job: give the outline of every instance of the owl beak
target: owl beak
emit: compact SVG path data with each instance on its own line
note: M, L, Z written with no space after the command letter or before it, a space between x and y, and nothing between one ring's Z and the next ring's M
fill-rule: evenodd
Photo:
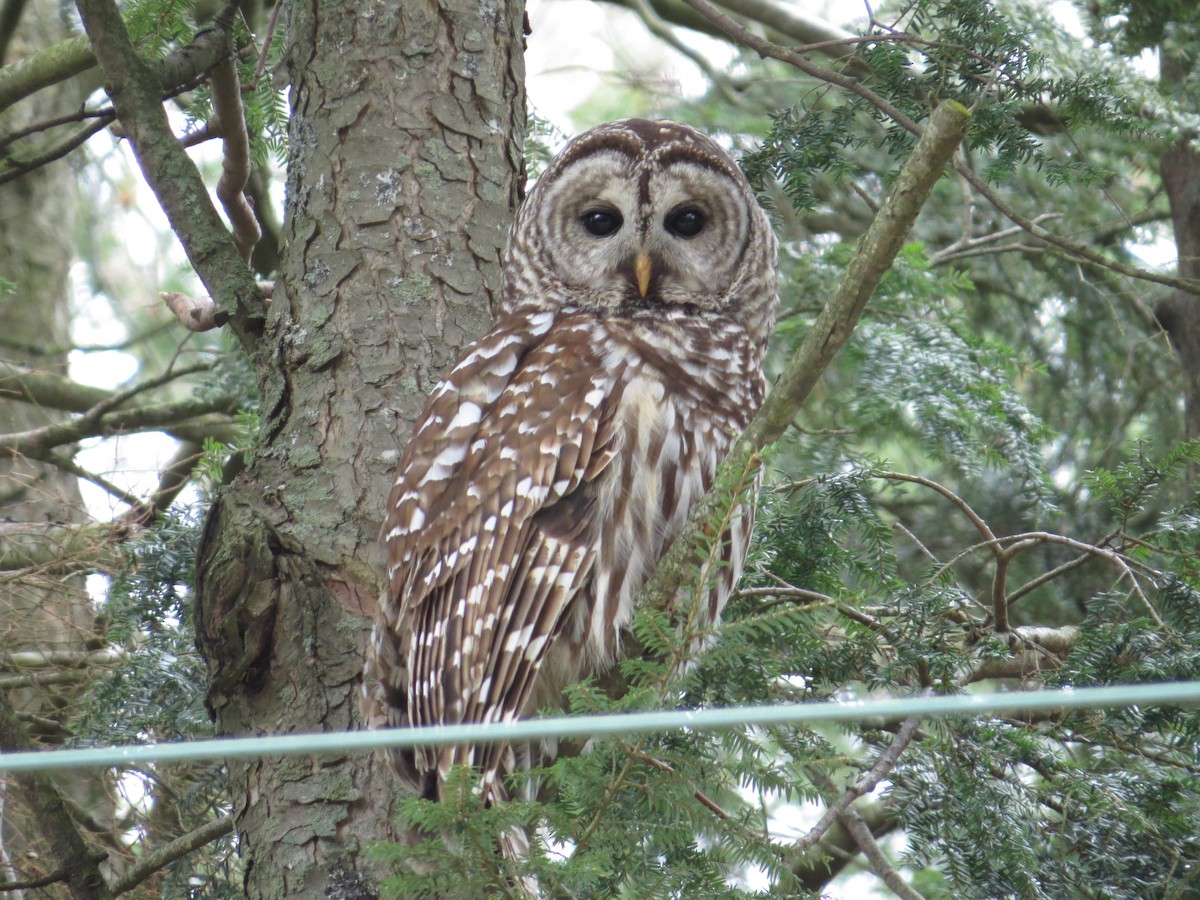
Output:
M649 255L643 251L637 257L634 265L634 269L639 291L641 297L645 298L649 289L652 276L652 265Z

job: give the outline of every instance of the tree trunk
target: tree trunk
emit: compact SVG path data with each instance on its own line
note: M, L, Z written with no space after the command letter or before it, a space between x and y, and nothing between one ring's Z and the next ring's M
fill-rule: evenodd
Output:
M1178 257L1178 275L1183 278L1200 279L1200 154L1185 137L1164 153L1160 161L1160 172L1170 205ZM1159 321L1170 337L1173 346L1179 354L1184 377L1185 415L1185 434L1188 439L1200 439L1200 297L1177 289L1160 303L1156 310Z
M1160 161L1160 174L1170 207L1177 252L1179 277L1200 280L1200 153L1194 146L1195 135L1185 135L1164 153ZM1184 378L1185 416L1185 436L1189 439L1200 439L1200 296L1176 290L1158 304L1155 314L1180 357ZM1161 82L1165 89L1178 91L1186 84L1191 62L1181 56L1177 59L1164 47L1161 51Z
M0 187L0 276L16 285L11 293L0 290L0 359L34 369L65 375L70 342L69 269L73 259L72 234L63 224L74 222L77 203L74 178L66 162L57 162ZM79 651L94 634L94 612L82 578L31 568L6 581L0 593L0 647L5 651ZM44 461L6 455L0 459L0 521L73 524L87 522L77 478ZM0 881L30 875L29 861L48 856L34 846L41 829L38 820L5 796L5 785L0 781ZM50 727L50 720L69 726L78 685L15 689L8 696L16 712L36 724L25 729L40 742L60 740L62 733ZM23 11L9 56L18 59L70 36L53 4L33 4ZM102 826L112 821L111 777L77 775L52 780L77 808ZM47 109L68 109L82 101L81 85L69 82L41 92L36 103L27 100L4 112L0 133L8 133L33 121ZM63 421L65 414L32 403L0 402L0 433L15 433Z
M377 536L394 466L426 392L460 349L487 327L507 228L518 197L524 125L521 2L460 0L393 1L387 4L292 4L289 43L292 112L285 243L266 333L255 355L261 396L261 430L249 468L224 490L208 517L198 563L197 637L210 669L208 701L223 735L345 730L358 727L358 687L366 637L384 578ZM230 761L231 782L248 896L371 896L376 873L359 853L365 844L390 837L396 787L387 769L368 756Z

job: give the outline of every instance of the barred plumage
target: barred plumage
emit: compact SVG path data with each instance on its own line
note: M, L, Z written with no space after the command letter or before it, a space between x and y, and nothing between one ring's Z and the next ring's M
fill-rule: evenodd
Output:
M612 667L633 614L634 600L732 443L763 400L762 354L774 320L776 242L737 165L715 144L686 125L630 119L591 130L568 145L532 191L512 227L500 318L491 332L474 344L432 394L401 460L384 523L389 583L372 636L363 682L363 715L371 727L505 721L558 701L568 683ZM504 797L500 776L513 768L512 749L496 745L393 753L395 767L415 788L434 797L452 764L467 763L482 767L486 800ZM707 601L706 618L718 618L743 558L752 511L745 509L732 523L724 578Z

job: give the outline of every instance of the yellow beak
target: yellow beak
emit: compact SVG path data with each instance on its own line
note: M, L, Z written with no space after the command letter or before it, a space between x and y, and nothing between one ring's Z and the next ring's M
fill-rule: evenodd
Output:
M636 257L634 269L641 298L646 298L652 275L652 267L650 258L644 251Z

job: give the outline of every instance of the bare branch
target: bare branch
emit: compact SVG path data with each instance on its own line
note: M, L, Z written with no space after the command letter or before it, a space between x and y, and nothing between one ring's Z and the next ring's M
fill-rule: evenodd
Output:
M128 657L125 651L111 648L96 651L21 651L0 654L0 669L84 668L99 665L107 665L122 661Z
M970 676L970 682L995 678L1026 678L1048 671L1058 669L1078 638L1080 632L1077 627L1068 625L1057 628L1041 626L1019 626L1004 634L1013 656L1003 659L983 659Z
M22 177L30 172L67 155L105 128L112 121L112 117L104 117L80 129L70 136L42 152L7 168L0 175L0 184L4 184Z
M67 884L74 900L110 900L113 896L100 872L96 856L90 852L52 780L43 773L14 773L12 779L16 790L31 812L31 820L37 823L47 844L51 860L58 864L63 874L60 880ZM0 691L0 750L31 751L36 749L24 731L6 694Z
M871 868L890 889L903 900L923 900L923 896L909 885L889 861L872 834L870 829L856 810L851 807L844 810L839 817L842 823L848 830L870 864Z
M215 189L230 222L233 236L243 260L248 263L254 247L261 237L261 231L253 209L244 192L251 171L250 148L236 67L232 59L225 59L213 69L211 78L213 117L223 142L222 174Z
M0 6L0 65L2 65L23 13L28 0L5 0Z
M842 794L838 799L830 803L821 818L814 827L792 845L795 850L801 852L809 850L822 838L842 812L860 797L873 791L880 781L888 776L913 738L920 723L919 717L914 716L904 720L887 749L882 753L871 768L860 775Z
M112 886L112 895L117 896L127 892L138 886L163 867L193 851L232 832L234 827L234 820L232 814L227 814L179 837L164 846L150 851L136 864L115 881Z
M27 675L0 676L0 691L7 691L25 688L40 688L51 685L59 685L76 684L90 680L91 675L84 670L70 670L44 673L35 673Z
M82 418L0 436L0 450L42 460L52 448L76 442L89 437L103 437L139 431L162 430L185 439L200 439L209 434L234 434L235 428L231 415L237 403L226 397L214 400L190 398L179 401L147 404L115 411L94 419ZM216 411L226 415L217 416Z
M880 472L877 477L887 480L910 483L926 487L940 494L956 506L971 522L976 529L983 537L985 541L995 541L995 536L988 525L969 504L955 493L939 483L920 476L894 472ZM997 548L997 555L1001 552Z
M24 367L0 360L0 397L28 402L51 409L82 412L112 395L105 389L80 384L65 376Z
M0 891L5 893L28 890L36 888L46 887L61 882L67 881L68 877L75 868L75 865L65 865L46 875L29 879L5 882L0 882ZM89 861L96 864L100 863L107 859L108 853L89 854Z
M276 29L280 12L284 4L274 3L272 8L255 71L251 84L246 89L252 91L256 89L265 70L268 56Z
M184 441L173 458L161 472L159 485L146 501L134 506L117 520L123 523L141 527L148 525L162 513L167 510L191 479L192 474L203 456L203 445L197 442Z
M1007 602L1010 606L1023 596L1031 592L1046 583L1080 566L1094 558L1091 554L1084 553L1072 560L1046 572L1036 577L1009 594Z
M1200 294L1200 281L1166 275L1118 262L1083 244L1068 240L1043 228L1034 220L1024 217L1008 204L961 160L955 160L955 170L1000 213L1033 236L1055 247L1070 259L1086 261L1126 276L1179 289L1191 294Z
M18 62L0 69L0 112L17 101L41 89L61 82L90 68L97 63L86 36L77 36L34 53Z

